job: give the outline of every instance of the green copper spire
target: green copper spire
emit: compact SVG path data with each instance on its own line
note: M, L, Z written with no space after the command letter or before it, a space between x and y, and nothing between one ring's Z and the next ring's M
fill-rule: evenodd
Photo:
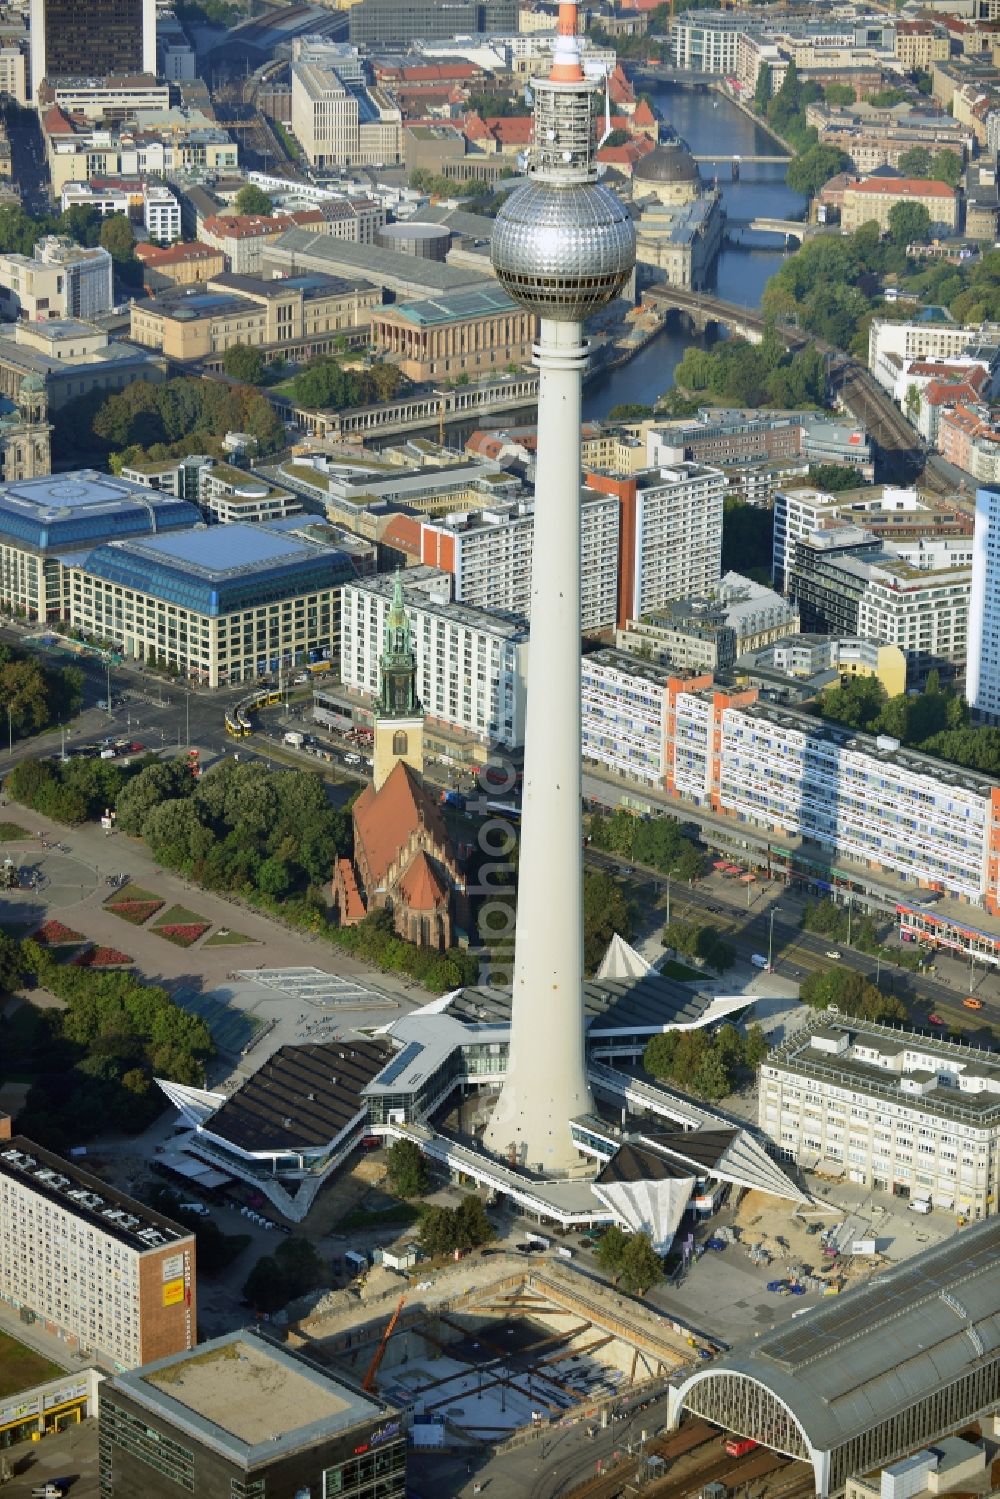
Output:
M381 662L381 690L379 704L379 716L411 717L420 710L416 692L416 661L409 618L406 610L401 573L397 570L394 581L392 602L386 617Z

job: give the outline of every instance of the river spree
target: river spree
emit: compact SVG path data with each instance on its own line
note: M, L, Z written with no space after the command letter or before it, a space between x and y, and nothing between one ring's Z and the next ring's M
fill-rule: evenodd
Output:
M718 154L718 164L700 162L700 171L707 182L717 175L729 218L748 219L764 214L779 217L801 217L806 209L804 199L784 185L785 167L778 164L743 164L740 183L730 182L733 155L775 154L779 148L774 141L727 99L715 93L702 93L662 85L649 91L659 112L698 157ZM673 371L689 345L702 339L666 330L631 361L588 385L584 395L583 413L586 418L602 418L617 404L636 401L649 404L670 386ZM718 261L715 288L723 299L753 307L759 306L765 284L785 258L783 248L746 250L725 245Z

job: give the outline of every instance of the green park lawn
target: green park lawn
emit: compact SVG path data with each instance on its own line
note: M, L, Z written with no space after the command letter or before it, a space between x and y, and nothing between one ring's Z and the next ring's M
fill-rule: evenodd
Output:
M231 946L253 944L258 940L240 933L220 928L203 942L203 947L218 946Z
M153 925L154 929L166 925L194 924L209 925L204 916L179 904L174 904L159 915Z
M661 967L659 971L663 976L683 982L700 980L705 977L704 971L696 969L673 959L669 959Z
M59 1366L0 1330L0 1399L31 1388L36 1385L59 1377L64 1372Z
M12 822L0 822L0 843L13 842L25 840L30 836L22 826Z

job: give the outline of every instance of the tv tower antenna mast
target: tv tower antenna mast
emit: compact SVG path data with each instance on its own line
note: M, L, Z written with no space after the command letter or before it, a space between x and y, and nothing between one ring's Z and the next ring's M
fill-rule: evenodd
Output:
M544 1172L562 1172L580 1163L569 1129L572 1117L593 1110L584 1052L581 795L581 602L580 519L582 378L589 360L583 321L619 294L635 264L635 229L624 204L596 179L592 98L597 89L582 72L575 0L561 0L552 68L547 78L533 81L535 125L528 180L509 195L495 222L490 252L498 280L511 296L541 319L533 360L540 371L531 602L531 645L509 1062L506 1078L484 1140L496 1154Z

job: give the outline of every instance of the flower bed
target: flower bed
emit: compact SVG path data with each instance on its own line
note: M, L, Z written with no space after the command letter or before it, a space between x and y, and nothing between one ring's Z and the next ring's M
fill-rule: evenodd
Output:
M106 904L105 909L133 925L138 926L142 925L163 906L164 901L155 899L139 900L132 899Z
M84 935L68 927L56 920L47 920L33 933L33 940L43 946L73 945L81 943L86 940Z
M105 968L131 966L134 961L131 957L113 948L105 946L98 946L90 948L74 957L72 961L75 965L91 968Z
M153 931L175 945L186 948L194 944L209 927L210 923L168 923L152 927Z

